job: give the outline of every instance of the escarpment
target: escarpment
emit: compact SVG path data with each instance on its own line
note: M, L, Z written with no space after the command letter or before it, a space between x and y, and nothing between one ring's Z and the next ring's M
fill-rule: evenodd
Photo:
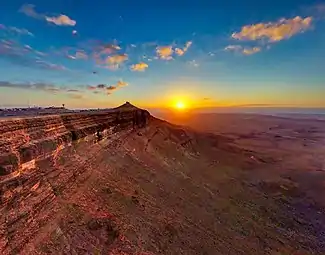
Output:
M29 162L52 156L59 150L75 141L82 139L91 140L98 140L124 129L144 126L147 122L149 116L148 112L126 104L118 108L112 110L100 112L93 112L37 117L9 119L0 120L0 178L3 179L7 176L27 167Z

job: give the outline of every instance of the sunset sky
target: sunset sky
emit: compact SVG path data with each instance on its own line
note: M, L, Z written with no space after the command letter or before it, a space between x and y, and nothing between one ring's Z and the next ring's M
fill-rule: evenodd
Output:
M225 1L202 0L198 1L152 1L57 0L53 1L35 0L28 2L17 0L0 0L0 107L37 105L42 106L60 106L63 102L68 108L111 107L127 101L142 107L168 107L178 101L185 102L188 107L242 106L325 107L325 1L300 0L244 1L229 0Z

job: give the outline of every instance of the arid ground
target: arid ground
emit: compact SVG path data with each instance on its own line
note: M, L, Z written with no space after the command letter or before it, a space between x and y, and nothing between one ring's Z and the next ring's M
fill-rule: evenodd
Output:
M96 142L81 140L62 150L51 160L40 161L22 182L20 190L2 193L2 223L0 248L3 254L224 254L254 254L287 255L325 254L325 202L324 198L325 164L325 121L302 120L254 115L219 114L194 116L183 118L169 116L169 121L179 125L172 124L152 117L145 128L126 129ZM5 214L15 208L15 215ZM37 206L31 209L26 201Z

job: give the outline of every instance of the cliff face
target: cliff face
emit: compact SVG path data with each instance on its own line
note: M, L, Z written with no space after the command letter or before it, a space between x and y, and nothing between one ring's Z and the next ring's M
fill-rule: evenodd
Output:
M0 190L1 200L0 215L0 254L12 253L16 254L26 243L31 235L35 234L50 215L56 203L55 199L60 190L68 188L83 169L80 165L76 164L77 169L73 168L62 169L58 160L60 155L64 154L73 163L77 150L85 152L85 148L93 146L103 139L116 139L125 132L129 132L135 128L144 127L148 122L150 116L148 112L129 105L125 105L116 109L104 112L90 112L75 114L57 115L27 118L5 119L0 120ZM78 149L81 145L84 149Z
M70 144L81 139L94 140L98 140L124 129L145 126L150 114L146 111L138 109L132 106L125 105L117 109L105 112L72 114L60 115L41 117L13 119L8 120L6 119L0 120L0 178L4 179L19 173L16 171L22 170L27 167L35 161L52 156L59 150Z

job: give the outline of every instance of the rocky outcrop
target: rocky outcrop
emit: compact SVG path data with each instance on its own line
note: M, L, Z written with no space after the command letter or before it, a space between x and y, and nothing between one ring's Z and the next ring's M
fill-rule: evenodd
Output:
M55 211L62 207L58 202L57 198L64 190L69 189L78 182L86 179L92 166L87 165L83 162L89 157L94 157L99 154L102 148L98 144L100 140L115 141L124 133L131 132L139 127L145 126L148 121L150 114L127 103L122 106L112 110L102 111L91 111L82 113L26 118L4 119L0 121L0 229L0 254L15 254L19 253L30 254L26 245L30 237L35 235L47 222ZM28 250L22 251L23 246ZM145 117L139 119L139 115ZM68 165L64 166L67 161Z
M139 127L145 126L148 120L149 112L137 108L128 103L117 108L107 111L99 111L82 113L26 118L8 119L0 120L0 180L14 174L21 169L28 167L27 163L47 157L52 156L59 149L81 139L86 138L89 140L97 140L123 129Z

